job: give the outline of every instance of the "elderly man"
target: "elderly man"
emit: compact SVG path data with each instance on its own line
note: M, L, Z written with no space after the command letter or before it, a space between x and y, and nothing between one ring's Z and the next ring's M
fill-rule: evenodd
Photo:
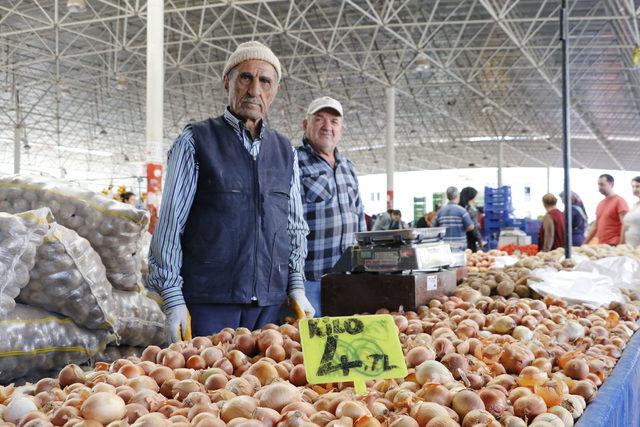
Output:
M317 316L321 316L320 297L320 277L330 271L346 248L355 244L355 231L366 231L366 227L363 206L359 193L357 177L352 163L337 151L336 147L344 131L343 109L338 101L329 97L321 97L310 103L303 124L304 136L302 146L297 148L301 180L301 190L304 207L304 214L310 230L308 238L308 254L305 266L306 281L305 288Z
M304 263L308 230L303 217L297 156L288 139L267 126L263 120L278 91L281 74L280 62L270 49L257 41L240 44L227 61L223 71L224 89L229 101L223 115L188 125L169 150L166 181L160 218L150 249L150 285L159 290L164 301L168 340L175 341L186 337L190 322L195 335L210 335L226 327L255 329L271 322L278 322L280 308L287 296L299 310L313 315L313 309L304 293Z
M455 187L447 187L446 194L449 203L443 207L438 211L434 223L434 227L446 227L446 233L444 238L445 242L451 244L457 248L467 249L467 232L475 230L474 224L467 210L459 205L460 197L459 190Z

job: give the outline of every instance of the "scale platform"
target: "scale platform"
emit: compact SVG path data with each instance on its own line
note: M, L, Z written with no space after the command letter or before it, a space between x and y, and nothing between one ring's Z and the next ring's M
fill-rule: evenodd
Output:
M355 273L370 272L390 273L403 272L433 272L446 268L466 265L466 258L464 250L452 251L451 246L443 241L446 229L442 227L438 228L430 228L378 231L356 233L357 245L347 249L334 267L333 272L338 273L344 273L351 272Z

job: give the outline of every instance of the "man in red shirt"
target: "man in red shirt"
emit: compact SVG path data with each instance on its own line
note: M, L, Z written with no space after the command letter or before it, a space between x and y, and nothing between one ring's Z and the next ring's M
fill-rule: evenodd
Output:
M624 243L624 234L623 219L625 215L629 210L628 206L625 200L613 191L614 179L610 174L604 174L599 177L598 182L599 192L606 197L599 203L596 212L597 219L595 225L589 233L585 241L587 244L597 234L599 243L603 244L616 245Z

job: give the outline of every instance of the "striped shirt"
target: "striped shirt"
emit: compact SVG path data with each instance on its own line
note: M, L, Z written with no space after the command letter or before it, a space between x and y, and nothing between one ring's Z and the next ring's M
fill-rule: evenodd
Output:
M194 135L188 125L174 143L168 153L167 170L159 220L152 239L149 256L149 287L161 293L166 308L171 308L185 303L182 293L183 280L180 274L182 265L182 255L181 239L196 192L199 167L195 157ZM287 228L291 240L289 262L288 291L295 289L304 289L304 263L307 253L306 237L309 230L304 218L300 190L299 166L296 152L293 148L293 171L290 190L288 223ZM255 160L260 151L265 124L263 120L259 135L253 141L244 123L225 108L224 121L232 127L238 138L238 143L242 143Z
M467 239L466 234L466 230L473 222L467 210L455 203L450 202L438 211L434 224L434 227L446 227L446 232L444 240L449 243L457 243L466 248Z
M313 148L305 138L301 147L297 147L300 170L301 191L304 207L304 214L310 230L308 238L308 254L305 266L305 273L309 280L320 280L321 276L329 272L346 249L356 243L355 232L366 230L363 205L359 192L357 177L352 163L335 150L336 165L333 169Z

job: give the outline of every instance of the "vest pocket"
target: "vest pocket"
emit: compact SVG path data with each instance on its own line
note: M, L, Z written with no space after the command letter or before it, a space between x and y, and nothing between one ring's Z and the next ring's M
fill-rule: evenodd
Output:
M270 295L285 294L288 284L288 263L291 243L289 237L287 229L285 224L285 227L280 228L274 235L271 253L271 266L269 278L269 283L267 287L267 291Z

